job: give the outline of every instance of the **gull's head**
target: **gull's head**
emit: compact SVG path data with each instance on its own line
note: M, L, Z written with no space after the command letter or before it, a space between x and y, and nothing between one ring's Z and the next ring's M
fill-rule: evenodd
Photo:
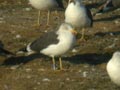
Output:
M73 34L73 35L77 35L77 31L75 30L74 29L71 25L67 23L63 23L63 25L62 23L58 31L59 32L64 32L68 33L69 32Z
M116 51L116 53L115 51L112 57L112 60L119 61L120 63L120 51Z
M120 52L119 51L115 51L117 52L114 52L112 57L110 61L116 63L116 64L120 64Z
M78 3L81 3L82 0L69 0L68 4L72 3L72 1L75 5L78 1Z

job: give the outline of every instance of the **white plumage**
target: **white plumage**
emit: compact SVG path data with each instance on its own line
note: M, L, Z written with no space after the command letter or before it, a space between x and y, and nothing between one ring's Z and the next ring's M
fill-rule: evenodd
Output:
M84 28L89 27L91 27L93 22L92 21L92 15L89 9L88 9L82 4L81 0L69 0L69 3L65 11L65 22L66 22L70 24L77 28L81 28L82 30L82 40L84 37Z
M57 2L55 1L57 0L29 0L30 4L34 7L39 10L49 10L53 8L54 7L58 6Z
M59 27L58 31L50 32L48 32L41 37L37 39L33 42L29 44L28 43L27 49L26 47L28 53L30 54L35 53L41 53L48 56L52 57L53 64L53 68L56 69L55 66L55 61L54 57L59 56L57 57L61 57L59 58L60 64L60 69L62 69L62 63L61 56L69 51L74 45L76 41L76 37L75 34L77 33L74 29L73 31L73 27L70 25L66 23L64 23Z
M89 17L88 17L86 13L86 9L84 5L82 4L80 0L75 0L75 2L71 2L66 9L65 14L65 22L72 24L73 26L82 28L88 26L90 26L91 21Z
M62 2L63 1L51 0L29 0L29 3L35 8L39 10L38 17L38 25L40 25L40 11L48 11L47 20L47 25L49 25L50 12L51 10L55 10L59 7L63 9L64 8Z
M116 51L118 52L115 52L109 62L108 62L106 67L108 74L113 82L119 86L120 86L120 52Z
M75 37L72 32L73 28L67 24L62 24L59 29L56 33L57 35L58 33L58 38L56 38L60 41L59 42L58 44L52 44L50 45L46 48L40 51L40 52L44 54L52 57L55 56L59 56L66 53L66 52L72 48L75 43L76 40Z

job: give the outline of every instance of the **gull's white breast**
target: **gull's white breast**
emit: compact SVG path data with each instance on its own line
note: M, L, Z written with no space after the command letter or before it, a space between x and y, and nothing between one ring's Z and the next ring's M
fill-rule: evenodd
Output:
M85 7L81 5L82 6L76 5L73 4L75 3L70 3L67 8L65 12L65 22L69 23L76 27L82 27L87 26L87 24L89 24L91 22L87 15L86 16L86 11ZM89 26L90 25L88 25L88 26Z
M42 10L47 10L52 8L58 6L58 5L56 1L57 0L29 0L31 5L37 9Z
M112 58L108 63L106 68L109 76L110 76L111 80L116 84L120 86L120 62L116 62L116 60L112 60ZM114 57L114 59L115 59L115 58ZM120 60L120 59L119 58L119 60Z
M75 36L70 33L64 33L57 38L60 40L58 44L54 44L50 45L46 48L40 51L42 53L49 56L58 56L64 54L69 50L72 48L75 43L76 39L75 40Z

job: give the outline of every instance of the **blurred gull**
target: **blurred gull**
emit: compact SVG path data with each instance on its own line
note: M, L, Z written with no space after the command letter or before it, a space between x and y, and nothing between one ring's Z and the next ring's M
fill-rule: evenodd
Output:
M86 27L92 27L93 22L92 17L92 15L89 9L84 6L81 1L82 0L69 0L69 4L66 9L65 14L65 22L66 22L72 25L77 28L81 28L82 30L82 35L81 40L84 39L84 31Z
M119 86L120 86L120 52L118 51L116 52L115 52L110 60L107 64L106 68L109 76L113 82Z
M63 5L62 0L29 0L29 3L35 8L39 10L38 17L38 25L40 25L40 11L48 11L47 20L47 25L49 25L49 21L50 13L51 10L55 10L59 8L62 9L64 9Z

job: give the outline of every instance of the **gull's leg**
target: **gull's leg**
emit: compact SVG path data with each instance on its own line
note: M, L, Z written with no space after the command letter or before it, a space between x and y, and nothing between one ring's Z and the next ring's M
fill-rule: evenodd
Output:
M38 12L38 19L37 24L40 25L40 9Z
M59 62L60 70L63 70L62 64L62 60L60 56L59 58Z
M50 11L48 11L47 18L47 24L49 27L50 15Z
M53 68L55 70L56 70L55 61L54 55L52 58Z
M55 17L55 19L58 19L59 18L58 11L56 10L54 11Z
M58 11L57 10L54 11L56 16L57 14L58 16Z
M82 35L80 39L81 40L85 41L84 34L85 36L85 28L83 28L82 31Z

